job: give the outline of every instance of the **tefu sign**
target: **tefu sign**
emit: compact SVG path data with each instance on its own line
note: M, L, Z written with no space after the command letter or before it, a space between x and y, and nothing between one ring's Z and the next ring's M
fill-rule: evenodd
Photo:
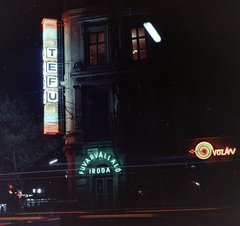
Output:
M236 148L231 148L227 147L222 149L214 149L212 145L210 143L206 142L200 142L195 148L195 150L192 150L188 151L192 154L194 154L195 153L198 158L204 160L208 159L213 153L213 156L219 156L234 155L236 152Z
M43 29L43 86L44 94L43 98L44 110L44 134L55 134L59 132L58 107L58 59L57 36L57 19L43 19L42 23Z
M105 174L113 172L119 173L122 170L119 163L114 156L105 152L100 151L96 151L96 152L89 155L81 164L79 174L84 174L87 172L90 174ZM89 164L94 162L96 161L100 161L103 160L108 163L109 167L103 167L89 168Z

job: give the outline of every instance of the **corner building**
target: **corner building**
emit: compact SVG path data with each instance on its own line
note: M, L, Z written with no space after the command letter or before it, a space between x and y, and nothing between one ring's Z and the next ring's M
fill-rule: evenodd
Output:
M221 98L216 91L214 96L207 96L203 85L212 88L211 81L215 75L211 73L212 65L198 65L199 53L204 52L203 63L207 54L206 45L199 35L206 31L204 26L199 30L199 21L197 15L188 4L179 1L168 3L152 1L111 0L99 1L65 1L65 11L62 15L64 27L64 61L65 71L63 84L65 99L65 142L64 149L68 163L68 188L69 198L76 200L76 209L102 209L106 210L128 208L157 208L179 206L233 205L239 201L239 135L232 129L237 127L235 121L224 121L218 111L214 113L203 112L203 106L208 106L210 97ZM142 25L150 21L162 38L161 42L155 42Z
M156 182L154 188L150 183L154 183L155 178L146 179L151 173L147 170L142 174L141 169L133 167L134 159L140 159L148 157L154 157L159 150L159 129L157 125L160 120L158 116L157 83L162 66L160 58L161 42L155 43L143 26L144 21L156 24L156 29L159 29L151 9L143 5L136 4L132 1L77 1L65 1L65 11L62 16L64 27L64 50L65 74L63 84L65 91L65 108L66 130L64 150L68 161L68 182L69 198L78 199L78 208L114 209L114 208L138 206L138 198L145 186L146 190L147 201L157 202L159 198L153 190L160 186ZM139 171L136 177L135 171Z

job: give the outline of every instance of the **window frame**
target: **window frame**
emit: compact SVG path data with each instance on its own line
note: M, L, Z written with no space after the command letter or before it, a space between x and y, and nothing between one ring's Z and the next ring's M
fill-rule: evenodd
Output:
M105 32L92 32L94 33L89 33L89 38L88 36L89 42L89 62L90 66L98 65L102 65L106 64L106 45L105 40L106 40L105 36ZM104 51L101 53L100 50L101 45L105 46L103 47ZM94 36L93 38L95 39L92 43L91 39L91 35L95 35ZM103 34L103 41L101 40L100 39L100 34ZM96 59L93 58L93 60L90 58L96 56ZM105 57L101 57L101 54L103 54L104 56ZM93 51L97 52L94 55ZM100 62L103 61L103 63Z
M131 58L130 56L131 61L135 61L144 60L148 59L148 43L146 30L143 25L137 25L135 26L131 26L130 29L130 40L131 38L130 48ZM140 45L140 39L144 39L145 41L145 48L141 48ZM142 28L144 31L144 36L140 36L139 33L139 28ZM145 58L141 58L141 50L145 50ZM134 49L133 44L133 40L137 40L136 41L137 48ZM133 38L132 31L134 28L136 31L136 36L134 37ZM137 57L138 58L134 59L134 53L133 53L136 49L137 51Z
M87 67L92 67L103 66L109 64L109 44L108 29L108 25L103 25L101 26L87 27L85 32L84 39L86 40L84 50L85 48L85 63ZM94 34L96 33L104 33L105 53L105 63L103 64L98 64L91 65L90 58L90 34Z

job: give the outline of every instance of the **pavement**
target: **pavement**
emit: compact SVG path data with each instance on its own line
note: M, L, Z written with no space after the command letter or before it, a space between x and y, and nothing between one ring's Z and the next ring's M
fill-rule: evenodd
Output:
M98 226L102 225L106 226L110 225L119 226L137 226L141 225L152 226L173 226L211 226L215 225L222 226L240 226L240 206L230 206L226 207L222 207L176 208L169 208L161 209L163 208L140 209L128 209L109 212L106 214L99 212L98 213L89 211L72 211L59 213L38 213L14 214L8 213L4 214L0 214L0 225L10 225L49 226L73 226L77 225L86 226L96 225Z

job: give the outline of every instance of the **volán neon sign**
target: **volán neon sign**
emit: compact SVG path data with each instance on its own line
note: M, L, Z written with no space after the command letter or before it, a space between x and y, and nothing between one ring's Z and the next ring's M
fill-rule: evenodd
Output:
M204 160L208 159L213 154L215 156L219 156L234 155L236 152L236 148L231 148L227 147L224 149L214 149L212 145L210 143L206 142L200 142L195 148L195 150L192 150L188 151L192 154L194 154L195 153L198 158Z
M97 151L89 155L89 157L84 160L81 165L80 168L79 174L84 174L87 172L90 174L104 174L114 172L118 173L122 170L119 163L114 156L105 152L99 151L99 152ZM89 168L89 164L90 164L96 161L102 161L100 160L104 160L109 163L110 166L108 167L103 167Z
M44 111L44 134L55 134L59 132L58 108L58 59L57 36L57 19L43 19L42 23L43 29L43 87L44 93L43 97Z

